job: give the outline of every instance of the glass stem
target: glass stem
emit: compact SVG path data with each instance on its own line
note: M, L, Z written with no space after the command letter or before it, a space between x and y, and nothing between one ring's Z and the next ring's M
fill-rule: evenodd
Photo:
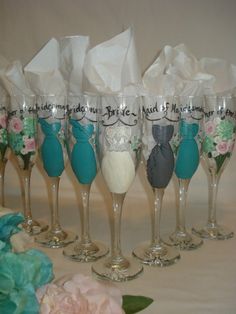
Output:
M32 220L31 206L30 201L30 187L31 169L32 171L31 167L27 168L29 169L21 170L22 178L23 176L23 181L24 191L23 189L24 197L24 214L25 220Z
M185 219L186 203L188 187L190 182L190 179L178 179L179 190L178 193L178 202L179 202L177 207L176 226L176 230L177 232L186 233Z
M118 261L122 258L121 251L120 238L121 218L122 208L125 195L125 193L123 194L112 193L112 203L113 209L111 221L111 253L113 260Z
M89 200L91 184L83 184L82 186L81 184L81 189L82 205L82 209L80 210L81 222L81 240L82 244L87 244L91 243L91 241L89 231Z
M216 224L216 202L218 190L219 177L216 173L214 169L210 169L209 174L209 186L208 184L209 190L209 204L208 219L208 223L211 224L211 225Z
M160 233L161 212L162 208L162 202L164 194L164 189L153 189L155 199L154 204L154 209L152 223L152 240L151 247L156 246L156 247L160 246L161 242Z
M62 230L59 222L58 203L58 191L59 187L60 177L50 177L50 185L52 196L52 202L51 221L51 232L56 233L60 232Z
M5 172L6 162L3 161L0 167L0 186L1 184L0 191L0 204L3 208L5 205L5 199L4 188L4 184Z

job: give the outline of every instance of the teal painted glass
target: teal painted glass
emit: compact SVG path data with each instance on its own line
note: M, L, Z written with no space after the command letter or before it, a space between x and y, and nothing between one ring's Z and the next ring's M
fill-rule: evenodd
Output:
M71 165L74 172L78 180L82 184L91 184L94 179L96 175L97 171L96 159L94 150L92 146L89 141L94 132L94 128L93 124L81 125L78 121L71 119L70 123L72 126L72 133L76 141L75 145L73 147L71 155Z
M176 176L181 179L191 179L191 178L197 169L199 164L199 152L197 143L194 137L198 134L199 127L197 123L186 123L185 121L181 121L180 126L180 133L181 141L178 149L175 170Z
M41 126L41 128L45 136L43 143L41 147L41 154L44 168L47 173L49 177L59 177L62 173L64 169L64 163L63 152L60 141L59 140L57 136L61 128L61 124L60 122L48 123L44 120L46 119L39 118L39 122Z

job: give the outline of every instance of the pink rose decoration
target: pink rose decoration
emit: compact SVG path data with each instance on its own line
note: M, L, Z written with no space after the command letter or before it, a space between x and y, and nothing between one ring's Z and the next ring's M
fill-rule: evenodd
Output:
M229 142L223 141L221 142L216 145L216 149L218 153L222 154L226 154L229 150L229 146L228 143Z
M18 118L16 117L14 117L10 120L9 125L10 130L16 133L20 133L22 131L23 127L22 121Z
M207 135L211 135L214 134L216 128L214 122L212 121L208 121L205 125L205 131Z
M41 307L40 314L60 314L64 313L73 314L120 314L124 313L122 309L122 296L120 290L110 283L100 283L87 276L81 275L75 275L66 281L62 279L63 283L60 287L60 282L57 284L50 284L45 287L38 290L37 294Z
M1 115L0 118L0 126L5 129L7 125L6 121L7 121L6 115Z
M72 294L67 291L62 287L58 286L54 284L49 284L44 287L43 295L40 296L41 291L37 292L39 300L41 303L40 313L47 314L88 314L88 303L86 299L82 296L79 289L78 289Z
M33 138L25 138L24 140L25 150L24 148L25 153L32 152L34 152L36 149L35 139Z

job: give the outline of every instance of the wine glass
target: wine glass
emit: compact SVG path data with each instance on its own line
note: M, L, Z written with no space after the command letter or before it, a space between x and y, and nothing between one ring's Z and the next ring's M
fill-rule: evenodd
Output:
M167 266L176 262L180 257L179 251L172 247L165 245L161 239L160 232L160 226L162 203L165 189L169 183L173 173L175 162L173 151L169 142L176 133L178 128L179 116L179 112L173 109L176 103L175 97L155 96L146 96L144 99L143 113L144 119L143 148L144 161L146 166L147 178L153 190L154 196L154 207L152 213L152 237L150 242L141 244L133 250L133 255L139 259L145 264L155 266Z
M90 188L96 176L98 167L96 155L97 122L97 110L99 97L95 95L83 94L85 95L73 96L68 96L68 117L69 115L67 138L66 138L69 157L72 169L80 185L80 190L82 202L82 207L80 208L81 226L81 235L80 239L66 247L63 251L64 255L74 260L78 261L87 262L94 261L108 253L107 247L99 242L91 240L89 229L89 208Z
M176 216L176 229L174 233L170 235L168 244L177 246L182 250L191 250L196 249L202 245L203 243L202 239L193 235L186 230L185 221L186 202L188 189L191 179L198 167L201 153L202 133L202 125L204 106L203 97L199 96L180 96L179 99L180 120L179 125L179 131L176 138L172 142L172 147L174 148L174 152L176 156L175 169L175 174L177 179L178 191L178 202Z
M35 238L35 241L46 247L55 248L63 247L76 240L76 235L72 232L63 230L60 224L58 208L58 194L60 177L64 170L67 156L66 149L65 133L67 120L66 115L66 97L54 95L37 96L38 126L39 157L47 174L49 181L50 189L52 197L51 216L51 225L49 230L41 234Z
M216 217L216 204L219 181L223 172L231 157L235 141L236 127L236 97L226 96L219 96L214 95L205 97L204 135L203 148L203 164L208 176L209 199L208 218L206 225L203 227L195 227L192 229L193 233L203 238L223 240L233 237L234 233L226 227L218 225Z
M8 121L7 116L9 104L9 97L5 95L1 95L0 98L0 204L3 208L5 205L4 184L4 180L6 164L7 164L8 141L7 124L8 124L7 119Z
M102 175L110 192L112 197L111 230L111 253L109 257L102 258L93 264L92 270L99 278L117 281L125 281L133 279L141 273L143 269L142 265L135 259L124 257L121 251L120 236L121 217L124 198L135 177L138 164L140 160L141 150L141 138L140 97L133 96L113 95L101 96L101 110L99 122L99 139L98 154L100 162Z
M8 133L9 145L13 154L13 158L19 170L21 181L22 179L23 193L22 192L23 197L24 217L25 219L22 225L26 232L31 235L36 235L46 230L48 227L45 223L37 221L32 218L30 188L31 173L37 156L36 137L37 139L37 126L36 103L35 95L28 95L20 94L18 95L11 95L8 117Z

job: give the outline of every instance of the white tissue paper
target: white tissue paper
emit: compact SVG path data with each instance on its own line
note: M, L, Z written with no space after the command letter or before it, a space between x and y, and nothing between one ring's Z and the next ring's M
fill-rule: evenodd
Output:
M7 91L4 86L2 79L2 77L4 74L5 70L9 63L1 54L0 56L0 97L4 97L8 95Z
M64 79L68 93L68 95L80 95L83 91L83 68L86 54L88 50L89 46L89 36L73 36L71 37L64 37L59 40L60 54L60 69Z
M84 72L86 80L86 90L92 92L98 92L102 94L138 94L142 83L141 76L136 50L133 30L130 28L109 40L98 45L88 51L85 61L84 68Z
M213 58L203 58L199 61L202 71L211 75L214 77L214 82L213 84L211 93L222 94L231 94L234 89L235 91L236 87L236 65L231 64L225 60L221 59Z
M14 61L6 68L2 76L2 81L6 89L10 96L15 96L11 98L10 106L11 110L17 110L22 109L22 95L25 96L32 96L33 94L32 90L31 90L23 72L22 66L20 62L21 61Z
M204 94L207 90L212 89L215 79L213 75L203 72L197 59L183 43L173 48L170 46L165 46L153 64L146 71L143 76L143 82L146 92L155 95L177 95L186 96L191 95L191 96Z
M63 77L60 71L60 50L58 41L53 37L33 58L25 67L24 70L26 78L27 78L31 88L36 95L66 95L66 88Z
M21 94L28 95L32 95L32 92L27 81L23 72L22 65L20 61L14 61L6 67L2 75L2 81L6 90L8 91L9 95L23 95Z
M173 48L170 46L165 46L153 64L146 71L143 76L143 82L145 90L149 93L156 95L178 95L182 96L216 94L231 94L234 88L236 90L236 66L228 63L227 61L221 59L211 58L203 58L198 60L183 43Z

